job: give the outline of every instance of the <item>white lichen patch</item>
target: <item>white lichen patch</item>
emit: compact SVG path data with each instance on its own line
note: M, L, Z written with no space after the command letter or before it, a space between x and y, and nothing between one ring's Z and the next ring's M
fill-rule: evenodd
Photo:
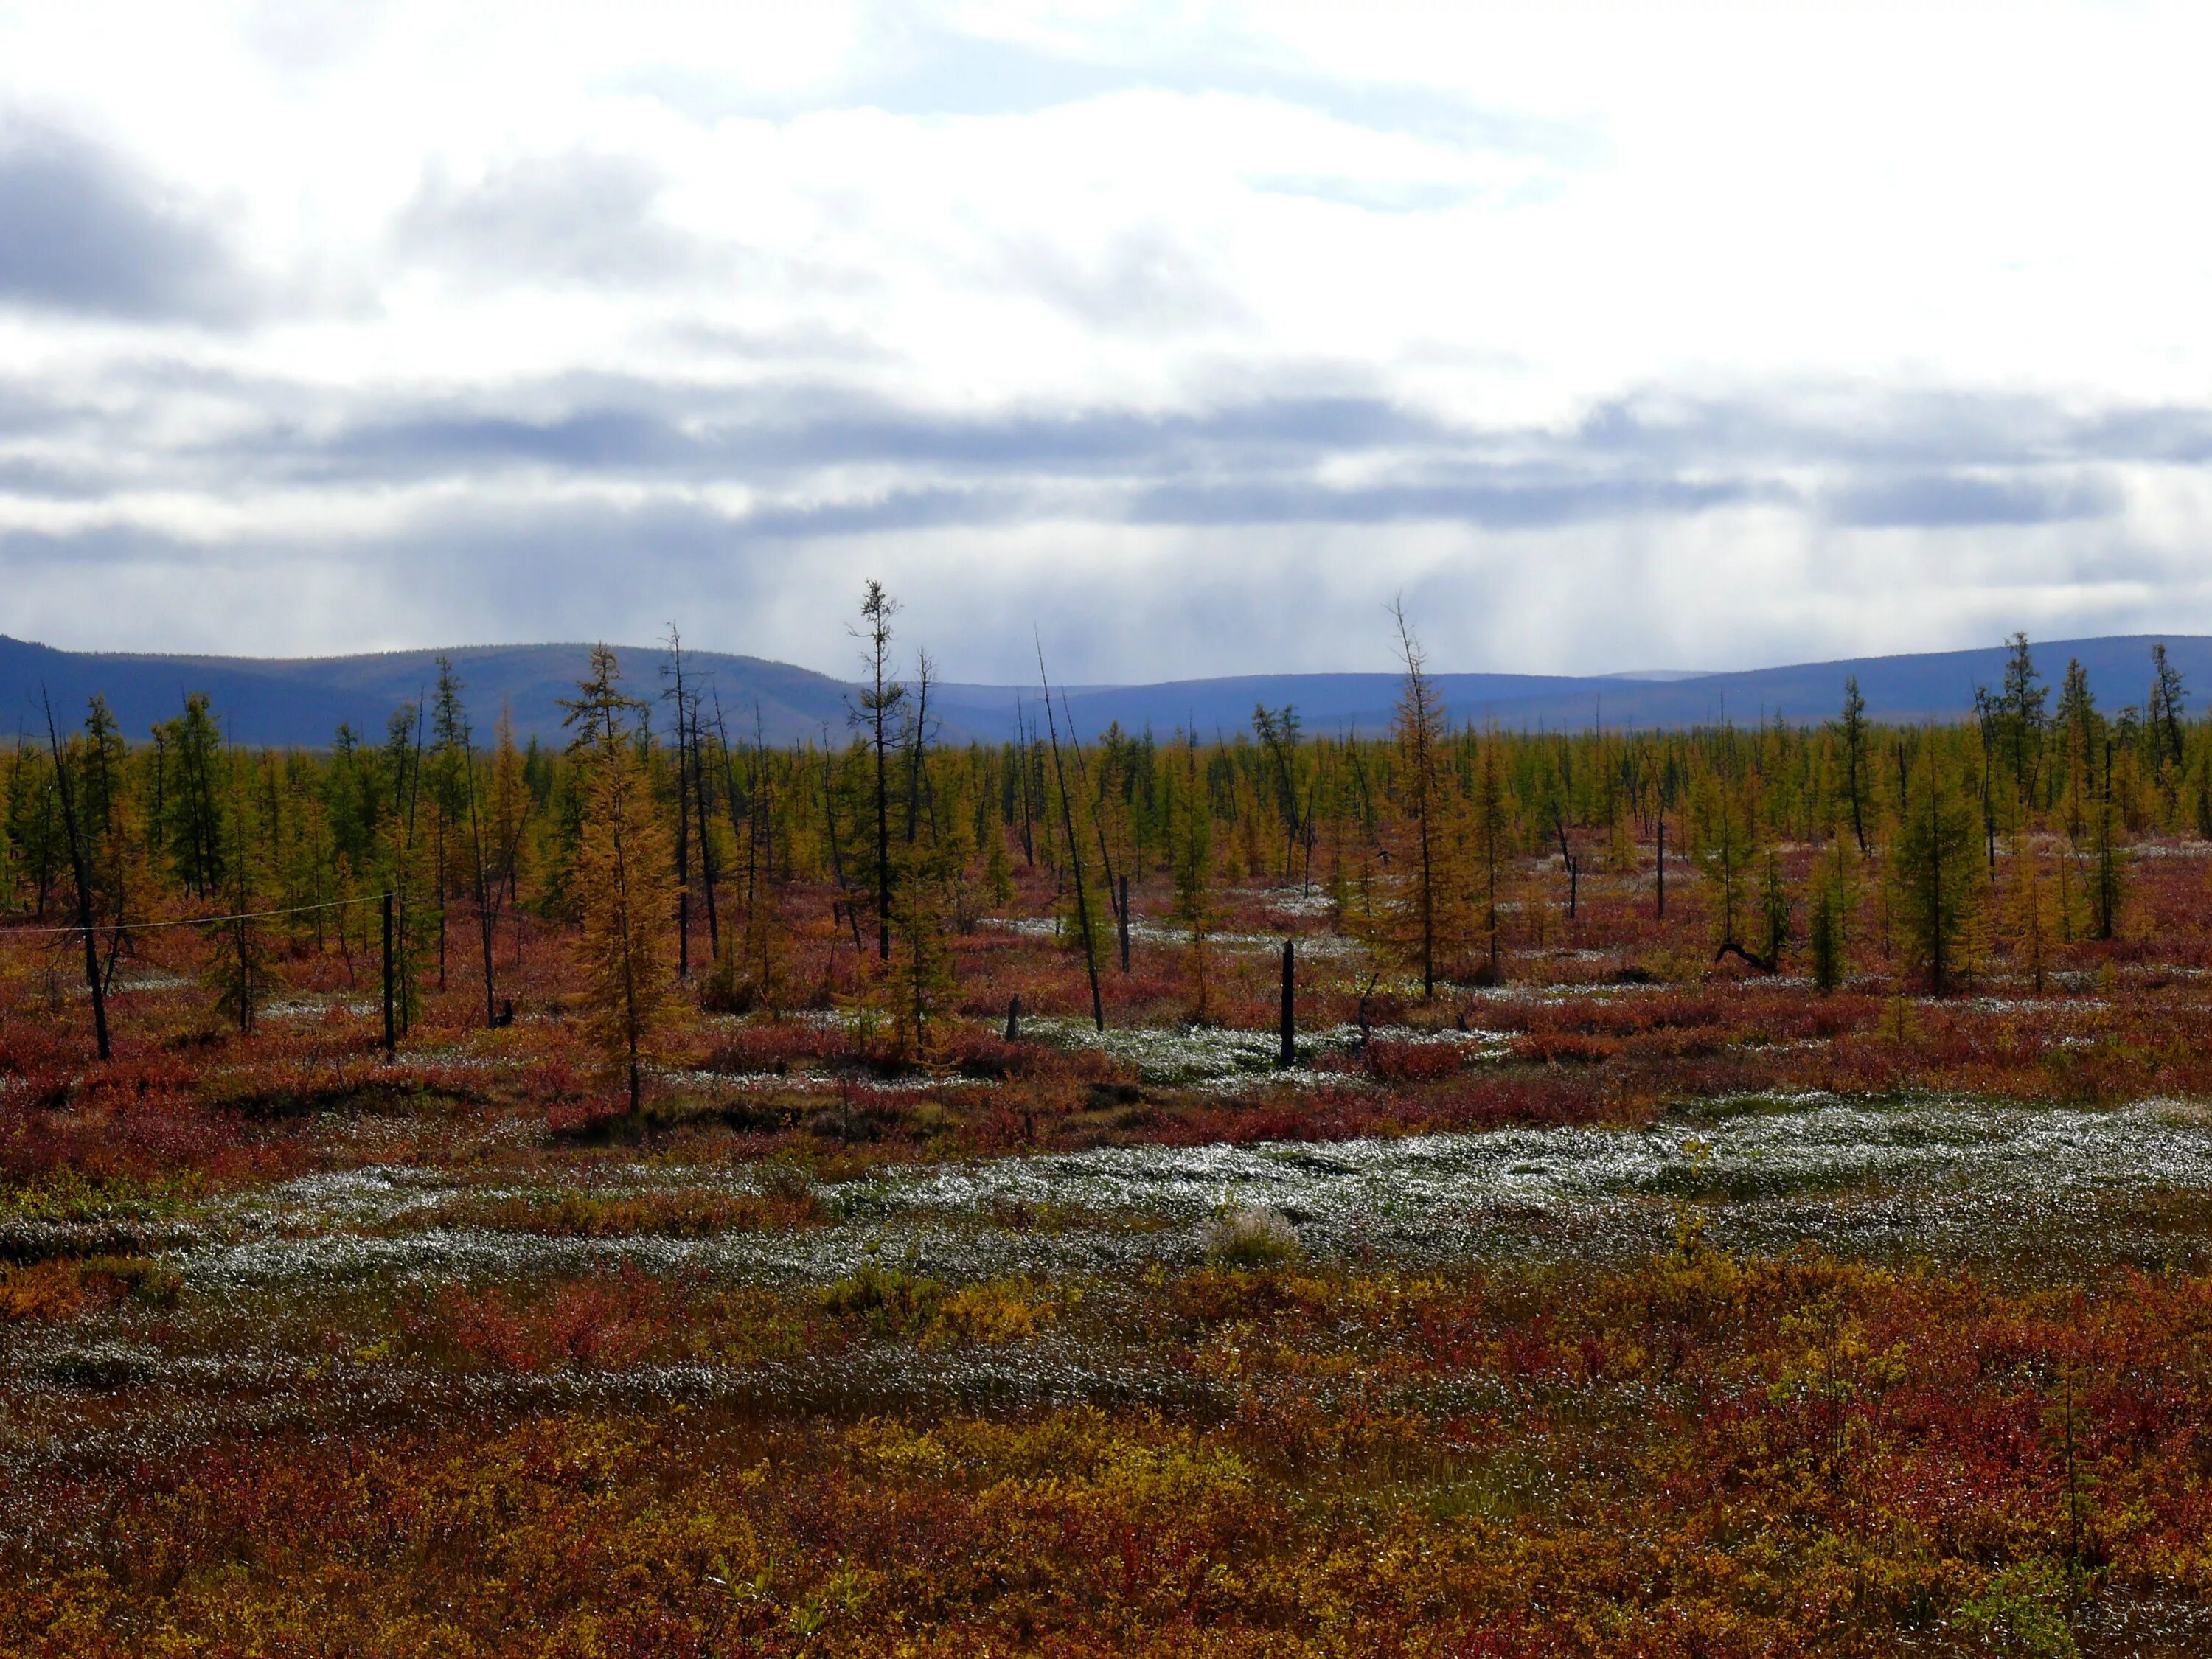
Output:
M1714 1238L1734 1247L1785 1250L1807 1239L1853 1252L1938 1251L2011 1264L2066 1248L2102 1254L2162 1248L2129 1205L2212 1193L2212 1136L2197 1104L2160 1099L2105 1113L1936 1097L1866 1102L1814 1094L1741 1097L1701 1103L1699 1121L1641 1128L1533 1128L1316 1144L1124 1148L885 1168L822 1191L831 1218L818 1227L689 1237L561 1237L431 1224L453 1197L551 1199L554 1190L465 1182L421 1170L390 1167L308 1177L205 1206L200 1220L227 1238L177 1252L188 1285L212 1288L282 1285L301 1293L388 1279L496 1281L631 1261L651 1272L698 1272L766 1282L835 1279L884 1251L952 1279L1005 1273L1126 1275L1155 1261L1199 1261L1224 1206L1266 1208L1283 1217L1309 1255L1356 1251L1414 1263L1503 1257L1632 1259L1665 1244L1685 1204L1708 1213ZM637 1163L595 1169L590 1193L758 1189L757 1169ZM1013 1232L994 1218L1017 1211L1100 1217L1102 1224Z
M1286 1079L1297 1069L1280 1066L1280 1036L1277 1031L1206 1026L1108 1028L1101 1033L1092 1023L1060 1017L1039 1017L1024 1021L1023 1035L1065 1048L1095 1048L1133 1068L1144 1081L1162 1085L1206 1086L1249 1081L1263 1075ZM1376 1027L1364 1033L1356 1025L1341 1024L1317 1031L1300 1030L1292 1038L1297 1066L1311 1066L1329 1054L1351 1051L1369 1039L1459 1047L1472 1059L1501 1059L1510 1051L1511 1034L1486 1030L1425 1031L1400 1027Z
M659 1083L681 1089L695 1089L714 1094L772 1091L835 1095L848 1091L876 1095L924 1092L957 1086L963 1089L999 1087L999 1079L968 1078L954 1074L923 1073L887 1077L872 1073L808 1070L723 1072L696 1068L655 1069L651 1074Z
M1051 917L998 918L980 918L977 927L1024 937L1079 943L1079 935L1062 920ZM1280 952L1285 934L1218 930L1206 935L1206 948L1238 953ZM1367 956L1366 947L1356 940L1344 936L1296 934L1296 952L1303 961ZM1163 924L1140 915L1133 917L1128 932L1133 946L1187 950L1191 942L1188 929ZM1101 919L1101 937L1109 950L1115 932L1110 915Z
M380 1013L381 1003L368 999L351 1000L307 996L295 996L266 1003L257 1011L257 1018L274 1019L309 1019L331 1017L365 1018Z

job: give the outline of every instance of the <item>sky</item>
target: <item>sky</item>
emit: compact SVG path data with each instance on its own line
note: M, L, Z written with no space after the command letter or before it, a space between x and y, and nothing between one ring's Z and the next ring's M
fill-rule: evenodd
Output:
M0 631L73 648L305 655L462 643L661 636L850 673L861 583L879 578L900 601L899 636L953 680L1026 679L1041 642L1058 678L1091 682L1392 667L1389 605L1401 595L1437 669L1555 672L1717 668L2116 632L2212 632L2212 217L2202 210L2212 9L2194 6L1251 5L705 3L0 4Z

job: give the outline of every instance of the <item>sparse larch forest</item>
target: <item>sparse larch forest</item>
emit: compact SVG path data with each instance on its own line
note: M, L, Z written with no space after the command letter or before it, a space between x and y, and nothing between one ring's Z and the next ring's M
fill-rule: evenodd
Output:
M1263 706L1242 732L1078 732L1042 675L999 744L946 738L893 599L872 583L854 617L861 656L847 728L778 747L668 640L649 656L594 651L560 740L522 742L449 671L379 732L341 729L316 753L243 750L201 696L151 732L123 733L104 704L38 710L0 766L0 1652L28 1655L1349 1655L2203 1654L2212 1643L2212 737L2161 649L2123 687L2014 647L1969 720L1885 726L1842 684L1830 722L1660 732L1484 730L1441 702L1413 620L1395 618L1404 689L1390 733L1329 732Z

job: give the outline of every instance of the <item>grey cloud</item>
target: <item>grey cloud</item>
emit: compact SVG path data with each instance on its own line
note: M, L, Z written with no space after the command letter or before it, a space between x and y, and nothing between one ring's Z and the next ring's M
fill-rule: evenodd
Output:
M1921 471L2103 461L2196 462L2212 458L2212 410L2167 405L2082 411L2058 400L2027 395L1953 392L1877 392L1862 386L1814 384L1775 388L1759 392L1698 397L1642 395L1609 400L1592 409L1573 430L1575 441L1591 449L1672 465L1722 459L1741 465L1865 466Z
M1375 398L1257 397L1201 411L1153 416L1106 411L946 419L915 410L881 407L822 412L769 441L793 464L826 461L931 463L986 470L1152 476L1210 465L1299 465L1328 453L1440 441L1448 434L1434 422Z
M1083 408L954 416L846 389L819 375L793 385L707 386L602 374L556 377L435 401L357 394L345 406L308 387L205 376L157 359L55 405L50 390L0 386L0 483L20 495L88 500L106 489L232 489L257 483L380 488L532 478L672 490L732 483L753 490L758 505L736 533L787 541L1005 522L1023 514L1075 523L1194 526L1455 523L1503 530L1688 514L1754 504L1803 512L1837 526L2004 526L2112 518L2124 511L2118 466L2171 464L2204 440L2205 422L2190 410L2080 413L2027 399L1869 399L1812 386L1703 401L1624 399L1568 428L1464 428L1371 394L1253 391L1211 406L1165 414ZM205 441L176 440L163 389L227 411Z
M50 462L35 458L0 454L0 494L49 501L90 501L103 498L112 486L113 479L100 470L80 464Z
M884 363L895 361L893 353L861 332L808 324L757 329L738 328L688 319L670 324L662 331L666 341L691 353L747 362Z
M1856 527L1956 527L2037 524L2109 517L2118 511L2123 500L2109 481L2094 478L2019 477L1993 477L1938 472L1875 478L1833 492L1823 505L1832 521Z
M1244 536L1232 514L1209 525L1147 524L1071 554L1057 545L1034 501L1011 490L895 492L871 501L779 507L738 519L696 500L426 502L400 526L315 544L313 599L290 580L303 550L270 532L215 544L116 526L41 535L0 532L0 568L15 602L9 632L96 647L243 649L272 654L467 639L650 639L674 615L698 642L830 668L845 667L842 622L860 576L883 575L909 605L908 637L942 654L953 678L1021 677L1032 623L1068 679L1128 679L1297 666L1383 666L1386 599L1401 589L1454 664L1618 665L1654 648L1686 653L1704 664L1834 651L1834 636L1808 622L1784 644L1739 595L1703 590L1705 556L1692 545L1661 544L1660 569L1646 570L1650 538L1574 532L1530 546L1486 543L1477 535L1410 536L1370 521L1307 522ZM2175 556L2118 534L2048 568L2047 581L2073 588L2063 625L2088 631L2168 627L2181 592L2160 578ZM2020 596L1954 570L1924 597L1958 624L1957 638L1996 638L2024 620L2040 635L2063 626L2048 603L2023 619ZM1844 565L1823 592L1863 600L1884 576ZM1577 522L1548 509L1498 520L1510 527ZM2151 600L2116 596L2111 584L2132 578L2154 583ZM1316 613L1343 619L1357 636L1313 629ZM1671 605L1644 583L1692 591ZM988 525L990 549L956 530Z
M2212 410L2167 406L2107 413L2087 424L2084 447L2106 458L2196 465L2212 461Z
M1607 518L1653 513L1693 514L1778 494L1741 483L1702 483L1674 480L1525 480L1503 467L1489 481L1417 483L1365 488L1332 488L1316 484L1178 485L1146 493L1131 515L1139 522L1206 526L1307 523L1377 524L1410 520L1452 520L1499 529L1548 527Z
M1869 416L1876 436L1832 432L1790 404L1714 404L1659 422L1618 408L1570 430L1459 428L1375 397L1255 397L1213 409L1159 416L1109 411L951 417L866 398L768 392L664 389L644 383L517 392L516 401L574 404L536 419L492 411L400 410L325 437L256 437L246 449L302 475L399 480L538 467L582 476L736 483L817 500L817 471L858 465L890 471L897 482L869 485L859 511L896 520L897 502L927 503L927 523L968 508L994 521L1004 510L994 490L1016 485L1036 500L1076 489L1081 512L1131 522L1212 524L1455 520L1491 526L1571 523L1622 514L1693 514L1747 502L1799 503L1798 472L1826 475L1814 500L1831 521L1851 526L2014 524L2109 516L2121 503L2101 465L2122 458L2111 426L2072 425L2048 410L1892 410ZM1322 482L1327 465L1358 459L1381 477L1354 487Z
M434 600L491 601L478 614L497 613L526 629L532 617L559 617L575 594L606 588L611 569L632 561L696 572L702 562L728 552L733 545L729 519L710 509L684 503L655 503L630 507L594 502L528 507L464 502L439 505L416 520L404 533L335 539L317 553L333 568L379 571ZM131 525L100 524L66 532L0 530L0 570L97 564L228 572L261 588L263 572L284 567L296 556L296 549L268 535L248 536L216 546ZM295 601L280 586L264 596L268 607L279 612Z
M142 562L189 562L205 554L187 544L132 526L103 523L65 532L0 529L0 570L17 574L42 568L126 564Z
M75 407L46 382L0 378L0 441L17 435L40 436L52 433L58 428L78 424L83 418L83 411Z
M476 182L463 183L434 166L394 224L394 237L404 257L433 261L466 278L489 283L551 280L599 284L646 284L693 273L711 259L711 250L662 222L656 210L664 180L651 167L633 158L577 151L565 155L523 157L495 169Z
M11 120L0 128L0 301L45 310L151 321L233 322L245 315L252 297L224 239L205 208L175 196L111 153L59 130Z
M1062 247L1039 241L1017 243L1006 253L1006 271L1013 282L1097 329L1122 333L1156 335L1235 321L1245 313L1242 303L1181 240L1162 230L1137 229L1117 234L1095 256L1079 258Z
M586 474L694 471L705 458L701 448L664 417L637 410L599 407L541 421L501 415L428 415L356 428L328 446L307 439L301 453L309 470L327 477L431 477L477 473L510 465L526 465Z
M733 532L753 543L999 524L1012 522L1038 504L1033 493L1002 490L920 489L891 492L877 498L805 505L772 506L749 514L732 526Z
M756 389L731 391L601 381L510 388L505 411L495 406L416 406L372 411L329 434L295 420L269 424L210 452L206 459L235 469L275 471L290 477L353 478L394 482L461 476L512 467L548 467L583 475L636 474L700 481L784 482L823 467L856 465L943 469L958 474L1091 477L1169 475L1213 467L1301 468L1328 454L1461 441L1443 427L1381 400L1358 398L1261 398L1213 410L1158 416L1110 412L951 417L868 398ZM507 412L537 405L542 415Z
M1367 451L1447 440L1449 434L1431 421L1374 398L1258 397L1206 410L1156 416L1105 411L950 418L884 405L813 412L800 423L759 434L754 451L793 465L860 462L943 465L998 472L1155 476L1209 466L1298 466L1334 453Z

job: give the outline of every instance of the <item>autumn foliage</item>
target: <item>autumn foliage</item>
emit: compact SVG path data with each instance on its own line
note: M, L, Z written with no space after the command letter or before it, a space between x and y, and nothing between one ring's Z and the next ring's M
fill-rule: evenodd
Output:
M0 758L0 1641L21 1655L1365 1655L2197 1654L2212 1649L2212 734L2164 681L2154 705L2107 714L2073 678L2051 708L2022 663L1973 724L1640 733L1470 730L1414 688L1391 738L1310 737L1290 710L1259 710L1250 738L1126 733L948 742L887 677L846 745L765 746L690 702L647 701L605 653L577 696L573 748L474 746L450 675L439 708L309 756L228 750L201 703L141 745L94 712L74 739ZM82 867L113 1058L95 1058L75 871ZM384 1054L382 898L394 900L395 1053ZM1294 941L1295 1065L1277 1052L1284 939Z

